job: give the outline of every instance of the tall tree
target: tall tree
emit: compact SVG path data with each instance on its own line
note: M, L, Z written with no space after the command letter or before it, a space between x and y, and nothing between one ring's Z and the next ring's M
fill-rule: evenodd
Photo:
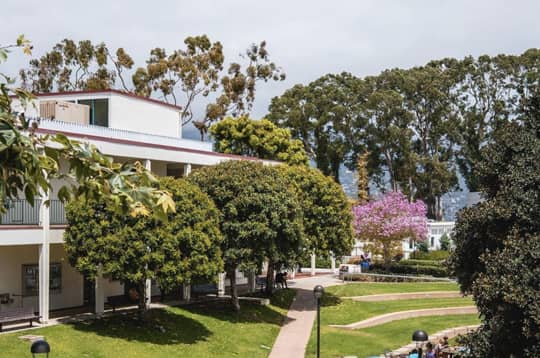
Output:
M37 124L11 111L14 98L23 106L30 105L34 97L23 89L12 87L14 81L2 73L0 86L0 212L5 210L5 200L18 198L22 192L27 201L32 204L37 196L52 189L50 180L69 178L74 185L66 185L60 188L58 193L59 199L66 200L73 194L80 195L95 199L103 197L119 211L129 211L133 214L148 214L150 209L162 217L167 213L174 210L174 204L166 192L151 187L155 179L140 163L130 164L113 163L111 159L101 154L94 146L73 141L60 134L43 136L36 132ZM13 48L22 48L25 53L31 52L31 44L21 35L15 45L0 46L0 63L5 61ZM60 172L60 161L64 161L68 164L66 172Z
M168 214L167 221L158 221L152 218L134 217L120 213L103 201L85 200L74 200L67 207L66 215L69 223L64 235L66 251L71 264L80 272L91 280L95 280L99 274L135 287L139 297L139 309L142 315L147 308L145 287L146 279L155 280L163 292L167 292L183 284L214 279L224 266L219 247L222 240L218 222L218 212L209 198L194 185L182 179L163 178L159 181L161 188L171 193L177 208L176 212Z
M116 79L120 80L120 87L124 90L129 91L128 85L123 77L123 72L132 68L133 61L123 48L118 48L114 55L104 43L93 44L89 39L77 42L70 39L65 39L55 45L51 51L46 53L38 59L31 59L27 69L23 69L19 72L23 87L35 93L43 93L56 91L61 92L79 90L97 90L113 88L116 84Z
M207 97L218 89L219 85L220 73L223 68L224 59L223 48L220 42L212 43L206 35L187 37L184 41L186 48L176 50L169 55L164 48L152 48L146 67L139 67L132 77L136 93L148 97L157 92L165 101L182 105L181 116L182 126L192 121L194 116L193 106L198 96ZM183 95L181 99L176 96Z
M369 152L365 152L359 156L357 164L358 184L357 182L358 194L358 204L364 204L369 201L369 175L367 167L367 163L369 155Z
M292 139L289 129L279 128L274 124L266 119L258 120L253 120L246 116L242 116L237 118L227 118L215 124L210 127L210 133L215 142L214 146L216 151L224 153L252 156L264 159L268 159L282 161L291 165L308 165L308 158L301 141Z
M459 214L454 233L455 250L451 256L450 265L456 276L463 292L472 293L480 312L482 323L481 328L464 341L470 349L470 357L536 357L540 348L540 285L538 280L540 261L538 254L540 245L540 165L538 159L540 152L540 97L536 95L527 100L524 114L520 116L518 121L505 125L495 132L493 142L481 149L482 158L477 167L480 189L486 199L473 207L464 209Z
M387 194L379 200L373 201L363 205L354 206L352 210L354 215L354 226L357 238L368 243L367 249L376 254L382 254L385 264L386 270L389 271L392 257L401 250L402 242L406 238L422 241L426 239L427 233L426 205L420 201L410 203L402 193L398 192L392 192Z
M231 282L231 301L235 310L240 310L236 280L236 271L253 272L259 270L264 260L268 259L270 268L287 257L292 258L299 254L303 238L302 221L302 213L294 191L274 167L250 161L228 161L215 166L199 169L190 175L189 180L198 185L214 202L220 213L220 228L224 238L221 247L223 254L225 270Z
M455 96L452 91L455 81L455 72L452 66L431 64L424 67L414 68L407 71L403 90L406 109L412 116L409 128L413 131L413 139L412 148L415 154L415 173L412 180L416 192L415 197L423 200L428 208L428 217L437 220L442 220L442 195L457 187L458 181L454 161L454 147L457 141L456 136L457 121L455 103Z
M353 140L358 137L355 132L362 132L367 121L363 119L361 110L364 99L361 95L363 91L363 82L349 73L342 73L338 75L326 75L311 83L307 86L297 85L285 92L282 96L273 98L267 118L282 127L290 128L294 138L301 139L308 153L322 172L327 175L332 175L339 183L339 171L354 144Z

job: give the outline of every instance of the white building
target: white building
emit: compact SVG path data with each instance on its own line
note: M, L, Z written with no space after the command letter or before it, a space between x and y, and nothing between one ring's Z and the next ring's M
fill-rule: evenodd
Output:
M182 138L179 107L162 102L113 90L101 91L86 91L38 95L33 107L21 108L19 103L13 103L14 111L25 111L26 116L40 118L37 133L62 133L72 139L93 143L102 153L110 156L117 162L140 161L157 176L187 176L194 169L232 159L253 160L257 159L213 152L211 143L191 140ZM7 213L0 216L0 311L12 307L34 307L44 322L48 320L50 310L95 305L96 312L102 312L105 297L124 294L124 288L120 283L101 278L96 284L86 280L68 262L63 245L63 235L66 224L63 205L57 198L55 190L46 195L52 200L49 207L42 205L42 199L37 199L33 207L24 200L9 201ZM58 188L58 183L52 183L54 188Z
M455 223L452 221L428 221L428 236L426 239L427 244L430 251L441 249L441 239L445 234L450 240L451 238ZM402 251L405 259L408 259L410 255L415 249L414 240L405 239L402 243ZM365 253L364 252L363 248L366 243L359 240L355 240L355 244L350 256L359 256Z

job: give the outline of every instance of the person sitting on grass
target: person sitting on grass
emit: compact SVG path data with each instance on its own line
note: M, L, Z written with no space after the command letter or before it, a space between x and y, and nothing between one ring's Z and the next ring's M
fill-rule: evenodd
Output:
M281 288L288 288L287 283L287 272L280 272L276 274L276 277L275 280L277 286L279 284Z

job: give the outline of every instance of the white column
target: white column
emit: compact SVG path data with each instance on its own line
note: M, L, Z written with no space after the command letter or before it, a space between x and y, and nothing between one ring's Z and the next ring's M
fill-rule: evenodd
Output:
M50 306L49 299L50 255L50 214L49 207L43 203L48 199L48 193L42 193L42 200L40 210L40 215L42 230L42 242L39 246L39 313L42 323L47 323L49 319L49 310Z
M191 171L191 164L189 163L185 163L184 166L184 177L186 177L190 175Z
M191 285L188 283L187 283L183 285L183 298L184 300L189 302L191 298Z
M335 273L336 271L336 262L335 257L332 252L331 255L331 267L332 273Z
M104 311L105 298L104 289L104 280L101 273L100 269L99 272L95 280L95 314L99 317L103 315Z
M226 273L223 272L218 274L218 296L221 297L225 295L225 283Z
M144 166L146 170L151 171L151 160L147 159L145 159L144 162Z
M316 260L316 256L317 255L313 254L311 256L311 276L315 276Z
M150 307L152 294L151 289L152 283L150 279L147 279L145 285L145 290L146 306L148 310Z
M248 277L248 291L251 293L255 292L256 288L256 274L253 272L249 272L247 273Z

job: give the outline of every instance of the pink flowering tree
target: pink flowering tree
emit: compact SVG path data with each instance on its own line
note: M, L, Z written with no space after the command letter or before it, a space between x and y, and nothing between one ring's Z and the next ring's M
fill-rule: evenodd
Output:
M403 239L412 239L418 241L426 240L427 235L427 206L421 201L410 203L402 193L398 192L392 192L383 196L380 200L369 202L363 205L353 206L354 222L354 226L357 238L362 241L367 242L368 246L372 253L382 255L384 259L386 270L389 271L392 256L401 251Z

